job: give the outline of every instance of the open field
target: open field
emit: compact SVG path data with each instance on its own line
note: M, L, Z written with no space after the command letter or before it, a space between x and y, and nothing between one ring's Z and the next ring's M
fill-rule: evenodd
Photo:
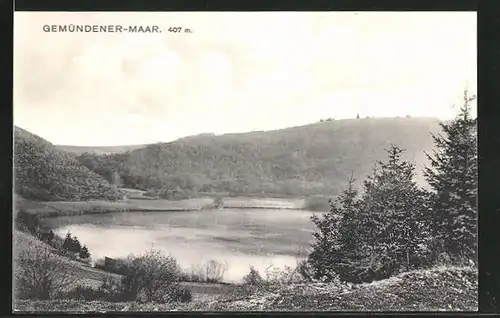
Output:
M251 208L274 209L272 208L281 209L304 209L305 199L292 199L270 198L260 198L238 197L231 197L222 199L223 207L228 208Z
M38 214L42 217L48 217L65 216L85 214L94 214L132 211L136 212L173 211L196 211L206 209L212 209L214 205L214 198L206 197L172 201L174 200L151 199L141 199L137 198L114 201L95 200L85 201L57 201L37 202L26 200L17 200L16 207L21 208L30 213ZM237 197L222 198L223 203L222 208L246 208L269 209L305 209L305 199L299 199L259 198Z

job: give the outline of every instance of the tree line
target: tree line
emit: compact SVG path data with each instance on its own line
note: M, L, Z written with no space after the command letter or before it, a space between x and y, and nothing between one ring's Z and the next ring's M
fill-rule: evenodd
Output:
M70 232L68 231L65 237L64 241L62 245L63 250L74 253L78 254L79 258L83 259L87 259L90 257L90 253L88 249L85 244L82 246L80 242L76 236L72 237Z
M76 236L72 236L70 232L68 231L64 239L55 234L53 231L42 224L38 215L28 212L23 209L20 209L15 212L15 225L18 230L29 233L44 242L64 255L78 255L79 258L84 260L89 259L91 255L86 245L82 245Z
M234 196L307 197L317 195L335 196L341 192L341 184L349 175L350 171L355 170L361 177L370 174L372 162L383 156L383 149L389 145L388 140L392 140L408 150L409 157L421 148L430 149L432 142L427 130L435 131L439 129L437 121L425 119L408 119L403 123L395 119L377 119L366 121L362 120L346 121L340 120L272 131L216 136L195 136L168 143L158 143L128 152L103 155L84 153L77 157L80 163L100 175L109 182L119 187L132 188L148 191L154 196L171 199L227 193Z
M425 190L415 183L415 166L400 156L405 151L396 145L391 145L387 150L388 160L378 161L373 173L364 181L361 191L356 188L353 175L349 180L347 187L331 204L330 211L322 216L313 216L312 220L317 228L308 261L315 278L327 281L340 280L355 282L366 282L389 277L399 272L431 266L441 262L471 265L477 261L477 134L476 119L471 116L471 102L475 99L465 91L463 104L458 115L453 121L441 124L443 134L432 134L435 146L432 153L426 153L430 163L425 169L425 177L431 189Z

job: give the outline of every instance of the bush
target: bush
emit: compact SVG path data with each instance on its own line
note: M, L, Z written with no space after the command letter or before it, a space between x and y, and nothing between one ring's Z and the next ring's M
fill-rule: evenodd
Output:
M307 282L311 282L315 281L314 278L314 274L310 264L305 260L300 260L302 261L297 261L297 265L296 268L298 273L302 278L303 280Z
M243 285L252 286L256 286L262 283L264 281L263 280L259 272L252 266L250 266L250 270L248 274L243 277Z
M72 282L72 274L74 271L74 265L70 262L52 252L48 246L43 243L31 241L25 249L19 251L19 247L14 249L15 255L15 261L13 265L14 277L14 288L17 299L32 299L47 300L55 298L59 294L67 290Z
M31 213L26 212L24 209L16 209L15 212L15 227L20 230L23 231L28 232L32 234L36 234L39 230L41 226L40 221L38 215Z
M190 302L192 299L192 294L190 290L184 287L180 286L179 287L173 290L170 296L170 299L175 302Z
M276 286L307 282L313 280L308 278L310 269L308 269L305 261L297 262L297 266L294 268L287 266L281 269L272 265L265 269L265 280L253 266L250 267L249 273L242 278L243 284L244 286L253 287L265 287ZM306 273L308 274L301 274Z
M103 297L102 300L114 302L124 301L125 299L121 280L116 279L109 277L104 277L102 282L98 289L98 293Z
M218 283L222 282L225 273L228 267L226 263L221 263L215 260L211 260L207 262L196 266L192 266L189 272L182 275L182 279L186 281L193 282Z
M266 269L266 282L271 285L284 285L298 283L302 283L306 281L299 272L297 267L293 268L289 266L286 266L282 269L272 266L271 266Z
M181 294L186 299L186 292L181 290L179 283L181 275L180 268L175 258L162 254L164 253L152 249L142 256L136 257L131 256L125 261L120 270L125 277L121 280L121 298L126 301L163 302L173 301L179 298Z

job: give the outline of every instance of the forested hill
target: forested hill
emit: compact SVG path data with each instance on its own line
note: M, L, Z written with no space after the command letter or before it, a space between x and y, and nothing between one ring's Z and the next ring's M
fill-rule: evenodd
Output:
M105 199L118 199L119 195L109 183L100 176L79 163L74 156L57 149L49 142L38 136L18 127L14 127L14 165L15 193L20 195L24 198L37 201Z
M78 157L79 161L111 182L119 183L126 187L144 189L174 189L174 192L190 196L208 192L238 195L292 196L306 196L320 194L331 196L337 194L345 185L351 173L360 181L371 172L377 160L385 159L385 150L392 142L406 150L405 156L416 163L418 171L426 162L424 151L432 151L433 143L430 133L440 131L438 120L429 118L368 118L364 119L332 120L303 126L277 130L215 136L208 134L188 137L171 142L154 144L124 153L101 155L86 153Z

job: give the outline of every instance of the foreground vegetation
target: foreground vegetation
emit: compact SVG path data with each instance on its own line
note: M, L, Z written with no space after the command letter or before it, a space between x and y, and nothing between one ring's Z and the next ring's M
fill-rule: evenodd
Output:
M387 150L388 160L378 162L372 173L363 183L362 195L358 195L352 175L346 190L336 198L328 214L311 217L317 228L308 261L312 267L314 278L326 281L338 279L355 283L367 282L387 278L399 273L431 266L444 257L452 261L467 264L477 264L477 132L476 120L470 116L470 105L474 98L465 91L463 104L458 115L453 121L442 125L443 135L432 135L436 146L433 153L427 155L431 163L425 170L426 179L430 186L429 190L419 187L415 180L415 166L400 155L405 151L393 144Z
M429 187L424 189L416 180L415 165L403 157L405 150L394 144L386 148L387 160L378 160L376 166L363 182L362 191L359 191L352 173L345 190L329 202L329 212L310 218L316 227L309 255L294 268L267 271L264 277L252 267L243 279L243 283L224 295L209 297L193 297L193 293L183 285L181 281L220 282L226 269L221 263L211 262L188 273L182 271L174 258L154 250L120 260L106 270L114 271L115 278L106 277L98 286L72 286L66 276L72 263L42 242L18 250L16 257L16 308L23 310L83 310L97 305L99 310L257 310L468 310L477 310L477 133L476 120L470 116L470 104L474 98L465 93L463 105L454 121L441 124L443 135L432 135L435 145L434 153L427 154L430 164L424 171ZM322 198L307 201L312 206L319 206ZM219 198L215 204L219 208L228 204ZM75 240L69 236L68 245L75 246Z
M477 272L474 268L451 267L439 267L434 269L409 272L381 281L369 284L353 285L338 283L298 283L262 285L251 290L246 286L242 286L237 290L228 294L207 298L195 298L190 302L151 303L67 300L37 301L15 301L15 308L19 311L60 311L83 312L122 311L239 311L392 311L477 311Z
M274 269L266 271L264 276L252 268L240 285L230 286L226 289L209 292L201 290L195 293L187 285L182 283L183 274L173 258L151 250L140 256L125 258L121 276L99 271L91 284L86 281L90 270L80 271L75 263L50 251L43 242L32 240L26 241L25 235L20 235L21 240L29 245L16 248L19 253L15 263L15 274L16 298L13 304L15 311L28 312L33 311L74 312L131 311L243 311L315 311L319 310L338 311L437 311L442 310L477 311L477 268L445 265L402 273L387 279L371 283L353 284L337 280L326 283L309 278L307 264L301 261L296 268ZM224 274L216 264L208 272L216 278Z

